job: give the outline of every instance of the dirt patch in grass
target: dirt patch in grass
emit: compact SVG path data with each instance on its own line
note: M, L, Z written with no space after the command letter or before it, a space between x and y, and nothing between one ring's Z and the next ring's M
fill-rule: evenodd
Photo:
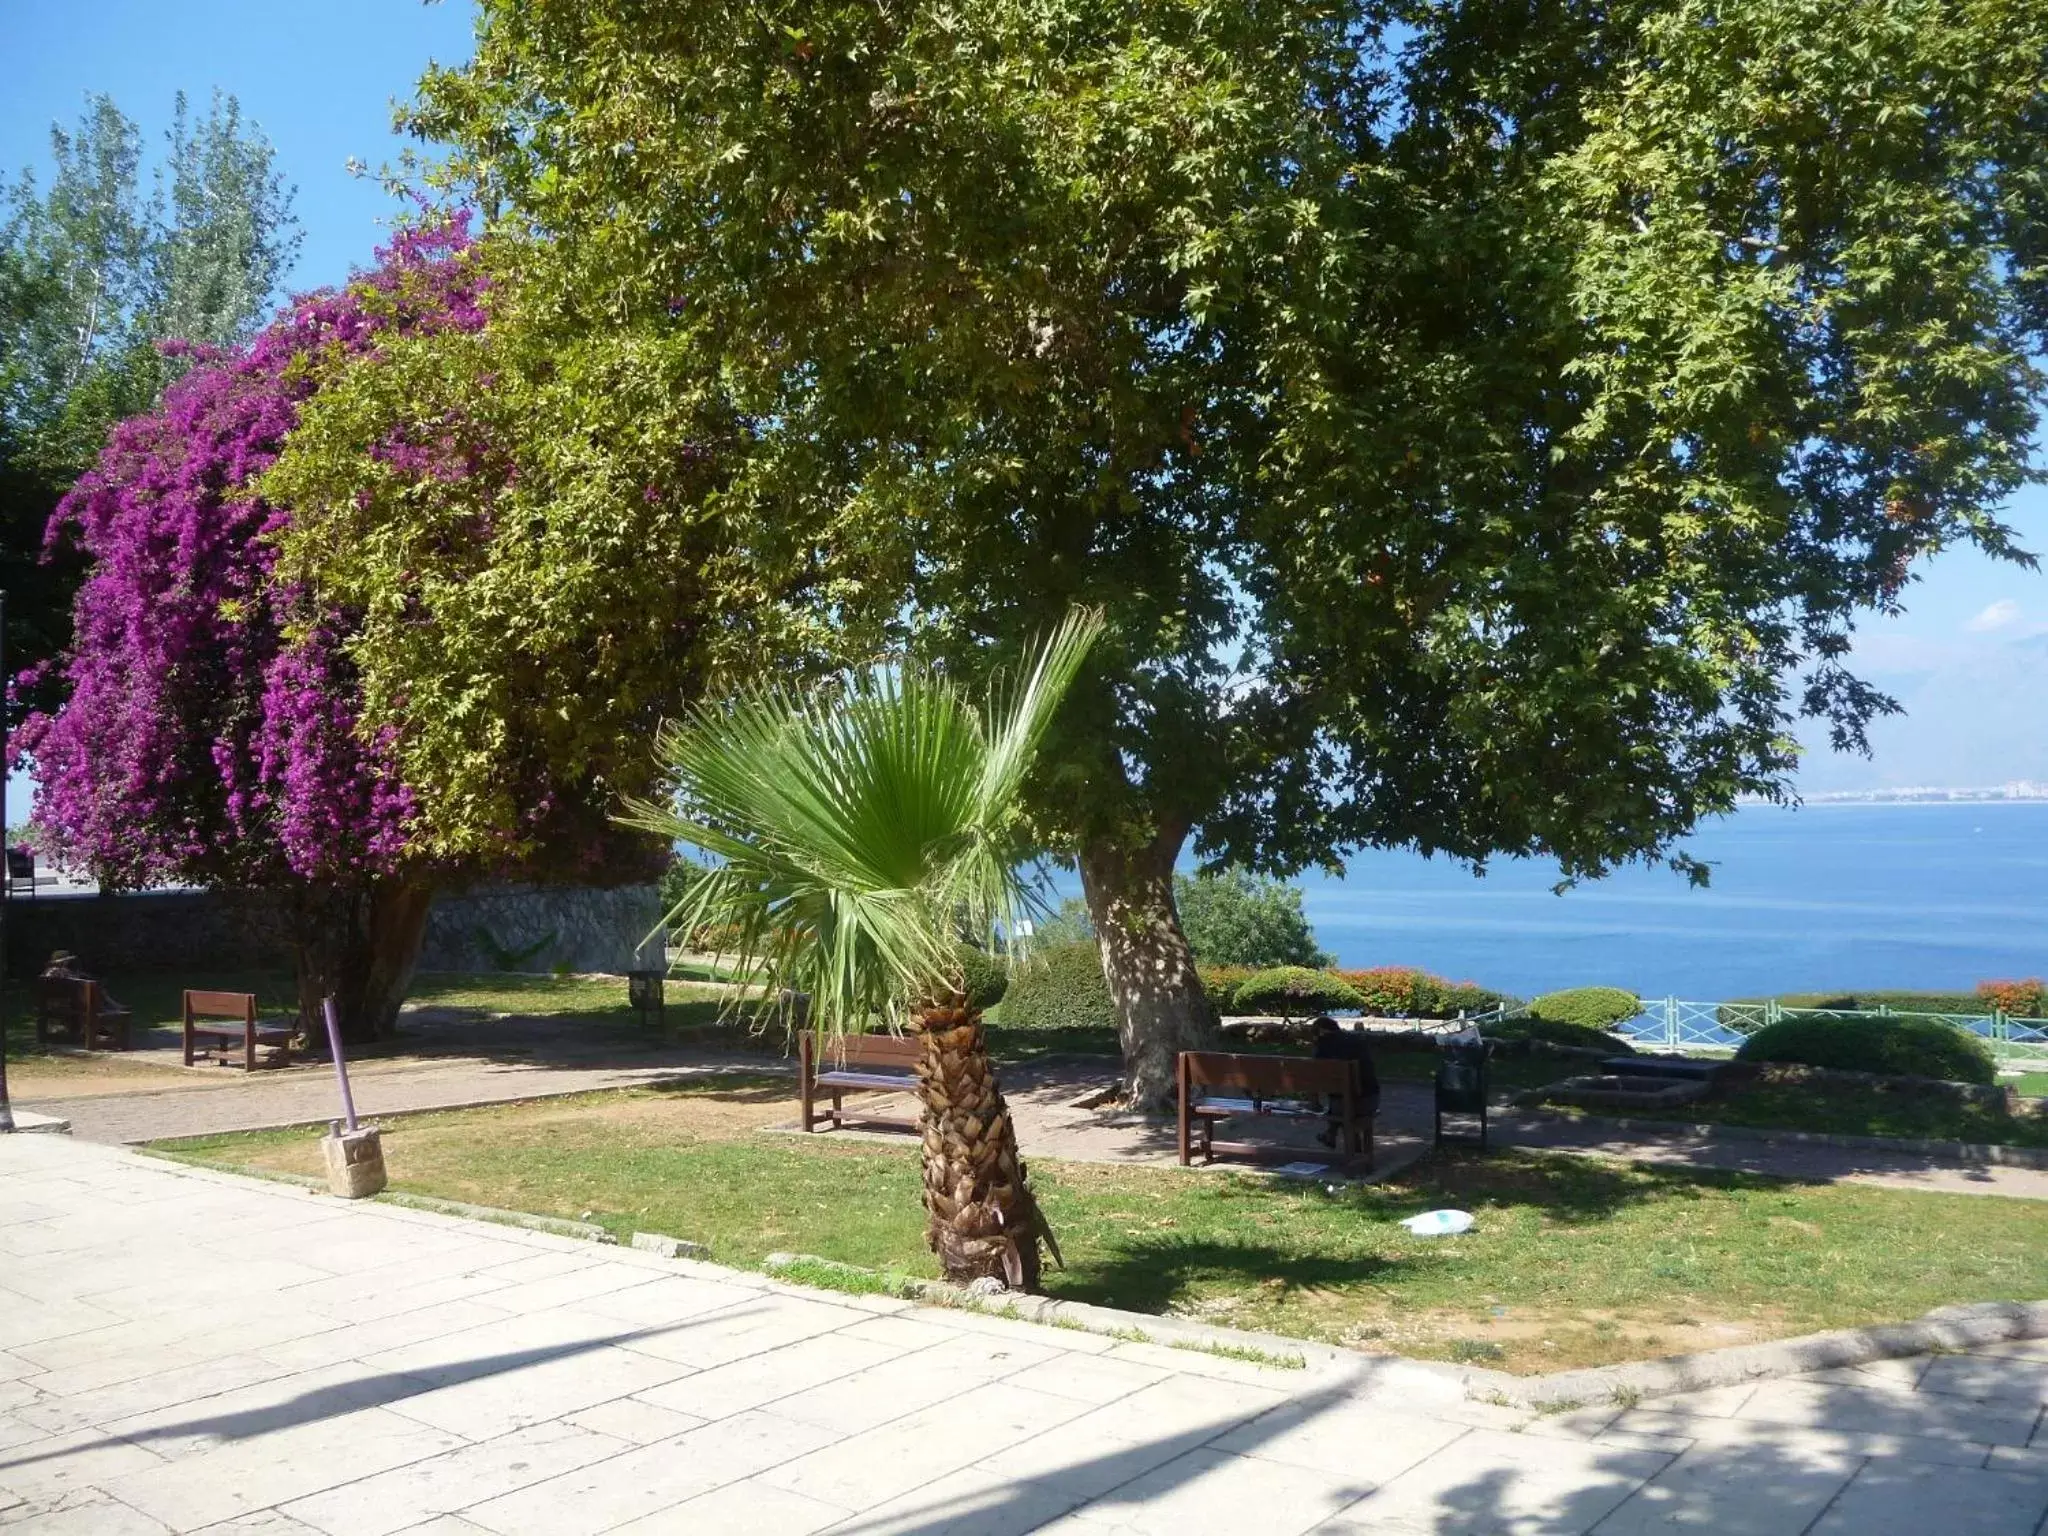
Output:
M1406 1354L1536 1372L1915 1316L1945 1302L2048 1296L2048 1204L1778 1181L1737 1173L1511 1153L1435 1157L1384 1186L1327 1186L1246 1174L1033 1160L1034 1179L1069 1261L1046 1280L1053 1295ZM773 1250L800 1250L843 1262L929 1275L914 1148L760 1134L790 1116L786 1080L730 1076L673 1087L400 1118L386 1124L386 1160L397 1188L706 1241L720 1261L754 1266ZM301 1130L208 1138L168 1149L210 1163L315 1172L315 1134ZM1453 1240L1412 1237L1398 1221L1445 1205L1474 1213L1475 1232Z

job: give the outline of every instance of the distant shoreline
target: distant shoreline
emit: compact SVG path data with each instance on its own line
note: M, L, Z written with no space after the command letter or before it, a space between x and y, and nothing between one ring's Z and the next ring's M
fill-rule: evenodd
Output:
M1850 805L1879 806L1960 806L2035 805L2048 804L2048 787L2024 793L2011 793L1995 790L1923 790L1919 789L1827 792L1798 797L1795 806ZM1769 807L1776 803L1760 798L1744 798L1737 803L1740 808Z

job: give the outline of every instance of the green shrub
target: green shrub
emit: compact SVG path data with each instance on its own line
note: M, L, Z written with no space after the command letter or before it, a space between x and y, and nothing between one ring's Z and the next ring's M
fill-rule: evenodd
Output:
M1623 989L1601 985L1561 990L1538 997L1528 1005L1531 1016L1557 1024L1573 1025L1586 1030L1603 1031L1637 1016L1643 1009L1638 995Z
M1102 969L1098 946L1093 940L1040 947L1015 969L1002 1004L1002 1025L1007 1029L1117 1028L1118 1018Z
M977 1011L992 1007L1004 998L1010 982L1008 967L1001 956L991 954L970 944L961 944L958 953L963 985L969 1007Z
M1566 1022L1524 1015L1482 1026L1485 1038L1501 1042L1537 1040L1560 1046L1598 1050L1609 1055L1634 1054L1634 1047L1597 1029Z
M1236 869L1218 873L1174 876L1175 900L1184 934L1194 954L1203 962L1254 969L1281 966L1327 967L1333 960L1318 948L1303 909L1300 889Z
M1339 969L1331 973L1360 993L1362 1011L1375 1016L1445 1019L1491 1011L1509 1001L1505 994L1467 982L1453 982L1413 967L1388 966L1365 969Z
M1296 1017L1336 1011L1358 1010L1364 1004L1360 992L1332 973L1299 967L1280 967L1256 973L1237 988L1235 1003L1238 1012Z
M1960 1029L1929 1019L1904 1015L1883 1019L1790 1018L1762 1027L1748 1037L1736 1053L1744 1061L1792 1063L1824 1068L1932 1078L1988 1085L1996 1081L1995 1061L1982 1041Z
M1219 1015L1236 1013L1235 999L1238 987L1257 972L1253 967L1245 966L1198 963L1197 970L1206 994Z

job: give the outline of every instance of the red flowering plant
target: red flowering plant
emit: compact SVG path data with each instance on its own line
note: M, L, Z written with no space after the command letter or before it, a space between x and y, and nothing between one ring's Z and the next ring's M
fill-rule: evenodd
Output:
M2048 1003L2048 984L2040 978L2021 979L1993 979L1977 983L1976 993L1992 1009L2014 1017L2033 1018L2043 1016L2044 1003Z

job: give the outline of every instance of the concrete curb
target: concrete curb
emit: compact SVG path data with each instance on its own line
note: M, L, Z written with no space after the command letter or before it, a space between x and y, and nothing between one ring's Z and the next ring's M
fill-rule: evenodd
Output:
M1255 1367L1334 1378L1361 1395L1414 1402L1467 1400L1536 1412L1609 1404L1631 1405L1645 1399L1931 1352L1960 1351L1992 1343L2048 1337L2048 1301L1962 1303L1935 1309L1914 1320L1533 1377L1359 1351L1304 1340L1047 1297L1005 1293L981 1297L942 1282L910 1279L895 1294L916 1303L1216 1356ZM616 1246L612 1233L590 1224L388 1191L375 1202ZM774 1265L748 1272L688 1254L688 1241L647 1233L677 1247L677 1266L813 1295L842 1293L780 1278ZM201 1176L285 1183L325 1193L325 1181L303 1175L211 1167L146 1149L125 1149ZM812 1255L775 1255L846 1273L888 1279L881 1272Z
M387 1189L372 1198L378 1203L546 1233L606 1245L616 1245L618 1240L610 1231L596 1224L471 1204ZM122 1150L170 1164L188 1172L252 1179L289 1185L323 1195L329 1194L328 1183L323 1177L249 1167L225 1168L186 1160L178 1155L144 1146L123 1147Z
M1722 1124L1640 1119L1593 1114L1563 1115L1517 1105L1512 1119L1504 1114L1493 1122L1504 1129L1512 1129L1516 1119L1542 1124L1593 1125L1641 1133L1659 1133L1666 1140L1718 1138L1772 1145L1826 1147L1854 1150L1886 1151L1968 1164L1988 1164L2034 1170L2048 1170L2048 1149L1952 1141L1809 1132ZM1523 1149L1538 1152L1554 1149L1537 1146Z
M59 1117L15 1108L12 1112L14 1134L69 1134L72 1128L69 1120Z
M1630 1404L1644 1398L1708 1389L1931 1352L1964 1350L1992 1343L2048 1336L2048 1301L1962 1304L1936 1309L1913 1321L1820 1333L1796 1338L1535 1377L1514 1377L1505 1373L1473 1371L1467 1376L1467 1396L1513 1407L1555 1409L1592 1404Z

